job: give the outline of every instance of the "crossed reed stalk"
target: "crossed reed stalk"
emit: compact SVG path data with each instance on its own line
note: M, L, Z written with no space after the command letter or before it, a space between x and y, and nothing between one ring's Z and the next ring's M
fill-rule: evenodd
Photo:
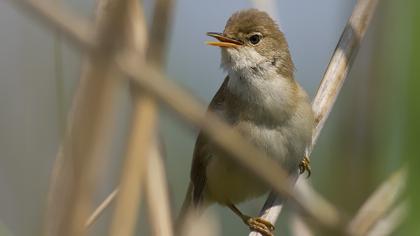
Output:
M273 189L261 211L261 216L275 224L284 203L275 197L281 193L310 222L346 235L376 235L375 231L390 234L400 225L404 216L406 203L395 205L405 187L405 172L402 168L383 183L362 206L351 220L309 186L293 188L294 183L289 182L283 169L251 145L213 114L205 115L206 108L191 95L172 81L162 72L167 34L174 3L170 0L156 0L151 29L147 30L142 7L137 0L100 0L97 5L96 22L92 23L82 17L75 15L62 6L42 0L10 0L27 10L61 33L87 54L86 62L67 122L66 132L53 169L48 198L44 230L44 235L86 235L88 229L115 198L115 205L108 235L133 235L141 197L145 195L153 235L173 235L173 226L161 149L157 140L157 112L158 102L178 114L181 119L191 126L198 128L239 164L251 171ZM311 145L306 152L309 156L334 104L376 8L379 0L358 0L332 57L313 103L317 123ZM118 85L128 81L133 102L131 126L119 185L91 215L92 197L96 186L98 170L102 168L103 146L106 141L115 105L113 101ZM255 156L260 156L258 164L254 162ZM249 235L258 235L253 231ZM384 193L390 197L384 198Z

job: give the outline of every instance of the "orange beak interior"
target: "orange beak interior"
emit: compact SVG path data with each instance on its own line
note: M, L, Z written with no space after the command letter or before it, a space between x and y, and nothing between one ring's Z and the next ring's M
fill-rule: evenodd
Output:
M212 42L207 42L205 43L211 46L228 47L235 47L239 46L243 44L241 41L230 38L227 37L220 33L210 32L208 32L207 35L215 38L219 40L220 41Z

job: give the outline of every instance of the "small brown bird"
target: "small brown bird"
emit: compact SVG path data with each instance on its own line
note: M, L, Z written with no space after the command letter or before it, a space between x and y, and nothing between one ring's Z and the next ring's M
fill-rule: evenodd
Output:
M209 110L217 114L236 130L270 157L278 161L289 174L294 174L300 171L309 170L308 161L304 156L306 147L310 143L314 121L311 107L306 93L294 79L294 67L285 38L275 22L264 12L254 9L250 9L237 12L231 16L226 25L223 33L207 33L207 35L216 38L218 42L208 42L208 45L221 47L221 66L228 74L223 83L209 105ZM191 182L184 203L181 215L188 209L192 207L202 209L215 202L228 207L237 215L252 229L266 235L272 235L274 228L272 224L257 217L250 217L241 213L235 204L251 199L266 193L269 189L257 179L254 175L237 165L218 151L210 141L200 133L195 144L191 173ZM259 162L256 156L255 162Z

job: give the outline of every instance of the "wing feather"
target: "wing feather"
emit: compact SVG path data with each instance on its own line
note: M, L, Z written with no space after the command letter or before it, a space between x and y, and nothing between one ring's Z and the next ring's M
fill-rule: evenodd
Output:
M203 201L203 195L206 183L206 167L211 156L211 152L209 143L207 138L200 130L200 132L197 138L193 154L193 158L191 170L191 180L193 187L192 196L193 204L198 205ZM229 80L228 75L219 89L209 105L208 111L214 111L223 109L228 80Z

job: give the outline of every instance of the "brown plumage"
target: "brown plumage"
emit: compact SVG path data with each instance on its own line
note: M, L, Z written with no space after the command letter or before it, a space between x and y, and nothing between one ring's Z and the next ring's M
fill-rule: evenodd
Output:
M222 67L228 74L223 83L209 105L209 111L216 113L233 128L270 157L276 160L291 174L297 173L299 162L303 159L305 148L310 142L313 125L313 116L310 104L305 91L294 81L294 68L285 38L275 22L266 13L253 9L233 13L228 21L223 34L217 33L208 33L221 42L210 42L209 45L222 47ZM251 229L256 230L265 235L272 235L273 225L258 218L252 218L241 213L234 204L256 197L270 190L250 173L238 166L227 158L205 136L199 133L195 146L191 170L191 182L184 203L181 215L191 208L202 209L214 202L227 206L235 212Z

